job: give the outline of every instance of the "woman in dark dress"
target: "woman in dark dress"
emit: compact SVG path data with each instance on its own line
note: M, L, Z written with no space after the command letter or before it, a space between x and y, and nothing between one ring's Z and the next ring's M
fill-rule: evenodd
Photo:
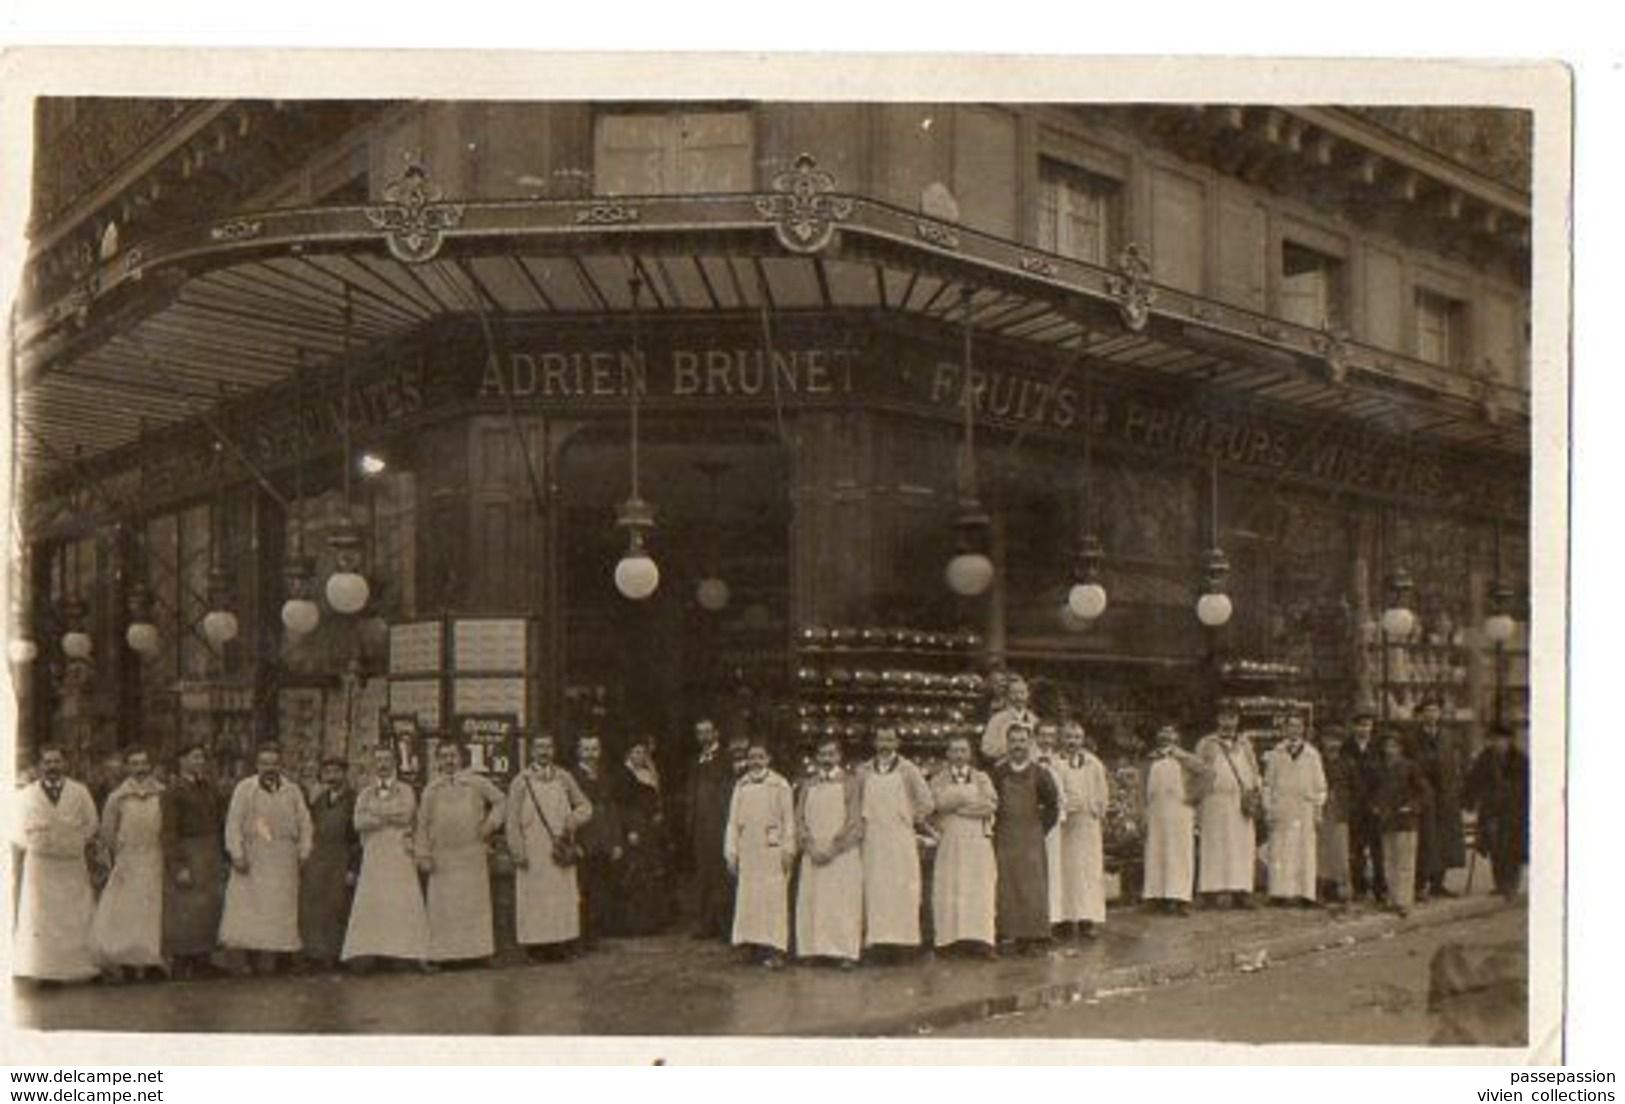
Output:
M621 883L616 902L619 913L617 928L624 935L645 935L663 930L671 920L668 843L661 781L647 741L637 741L628 749L621 785L624 858L618 866Z

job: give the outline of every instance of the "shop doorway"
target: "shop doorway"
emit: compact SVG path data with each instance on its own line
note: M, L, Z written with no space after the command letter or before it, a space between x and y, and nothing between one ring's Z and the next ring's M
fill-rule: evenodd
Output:
M628 440L625 426L586 426L565 443L558 462L562 712L567 745L587 731L601 735L609 755L619 756L634 736L654 739L658 764L675 778L687 762L692 723L701 716L714 716L725 732L767 723L785 688L790 592L790 490L785 450L770 427L709 420L647 420L641 430L641 495L655 507L658 526L648 544L661 572L658 589L647 600L631 601L616 591L612 572L627 542L615 525L615 508L628 490ZM719 587L708 587L711 609L701 602L700 583L709 577L723 580L727 600L719 605Z

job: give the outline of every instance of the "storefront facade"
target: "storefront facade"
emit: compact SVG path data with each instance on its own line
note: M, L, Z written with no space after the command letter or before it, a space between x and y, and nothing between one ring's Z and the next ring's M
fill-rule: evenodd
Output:
M860 749L881 719L900 724L923 755L986 714L985 675L1008 668L1037 680L1043 709L1083 718L1106 746L1125 749L1154 722L1207 723L1215 694L1242 699L1262 730L1294 710L1336 723L1362 704L1404 721L1427 694L1476 734L1489 716L1527 717L1522 632L1497 647L1483 629L1495 611L1527 626L1529 448L1527 196L1343 113L1259 109L758 105L633 108L435 103L348 115L320 158L209 219L130 235L66 291L42 279L19 331L26 574L20 621L39 654L14 666L29 744L60 740L88 759L134 741L171 749L201 737L229 758L274 737L302 764L329 753L359 761L376 742L554 733L652 737L675 763L696 716L769 733L790 756L827 730ZM640 601L616 590L635 451L660 585ZM944 582L968 488L988 519L968 537L996 569L985 592L959 596ZM1098 537L1107 610L1088 622L1067 611L1083 536ZM359 534L366 603L347 614L322 595L348 532ZM1210 629L1193 612L1212 547L1225 552L1233 617ZM289 632L282 605L299 594L319 603L315 629ZM1416 617L1383 645L1382 612L1402 602ZM126 639L132 622L156 627L158 645L136 652ZM228 608L239 631L222 641L206 621Z

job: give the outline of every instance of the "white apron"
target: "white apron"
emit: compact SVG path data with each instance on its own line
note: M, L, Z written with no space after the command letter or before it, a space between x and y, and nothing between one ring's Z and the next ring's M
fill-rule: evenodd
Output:
M1070 759L1060 760L1057 768L1065 816L1060 828L1061 855L1059 920L1067 922L1086 921L1099 924L1106 920L1105 894L1103 822L1109 797L1104 766L1093 755L1085 755L1080 766L1073 766Z
M865 945L885 944L911 946L920 944L921 867L910 801L900 766L884 774L873 770L864 776L862 811L864 826L862 853Z
M762 782L752 782L747 776L738 782L733 793L724 846L725 860L738 865L737 888L732 943L774 947L782 952L788 947L788 878L785 859L794 857L796 844L793 799L789 784L780 776L770 771Z
M1045 835L1046 875L1048 898L1047 904L1049 921L1053 925L1067 918L1063 914L1063 853L1062 840L1063 828L1068 816L1063 799L1059 808L1056 823ZM1042 764L1049 773L1058 793L1062 791L1061 778L1052 761L1046 760Z
M992 838L992 820L996 799L991 782L982 771L973 772L968 782L956 782L946 768L933 782L940 838L933 871L933 893L934 943L942 947L961 941L995 942L997 866Z
M1268 856L1269 893L1272 897L1314 899L1317 895L1317 819L1328 794L1319 751L1305 743L1295 759L1282 744L1272 749L1266 760L1265 783L1266 805L1270 821Z
M1194 811L1187 803L1183 768L1175 757L1167 756L1153 760L1147 773L1146 796L1147 827L1142 896L1148 900L1156 899L1191 900L1194 880Z
M861 848L850 847L826 864L816 865L809 854L802 854L796 917L797 957L827 957L857 959L863 942L864 878ZM811 781L804 797L807 828L815 846L827 848L847 824L846 776L839 776L833 781Z
M501 794L485 778L476 775L448 780L439 777L426 788L419 810L418 857L428 856L432 861L427 890L430 961L457 961L490 957L495 951L488 851L483 830L494 806L500 818Z
M1252 820L1243 815L1241 800L1243 783L1256 787L1257 779L1245 746L1239 740L1230 753L1228 762L1217 739L1210 738L1210 757L1206 757L1211 770L1209 790L1201 803L1199 821L1201 845L1199 887L1201 892L1250 892L1254 889L1257 845L1255 827Z
M103 829L115 862L98 904L92 928L92 945L98 961L108 967L165 967L162 949L164 859L161 840L163 786L156 784L144 792L124 783L109 797Z
M413 853L412 828L415 821L416 797L409 785L396 780L386 795L375 782L357 795L355 822L363 847L362 862L341 956L344 960L373 956L419 961L427 958L429 933L428 916Z
M508 800L508 843L515 860L526 858L527 866L515 870L516 939L521 945L538 945L568 942L581 937L581 903L576 865L559 866L553 859L553 838L574 829L570 796L562 769L555 768L548 780L529 770L518 775L510 789Z
M285 779L274 793L265 791L256 776L242 780L233 792L225 829L226 847L234 860L246 857L250 867L246 874L233 866L227 887L219 941L226 947L269 952L293 952L302 948L298 920L299 868L313 844L312 830L303 795L297 785Z
M25 849L19 909L15 934L13 969L15 976L54 981L86 980L99 974L90 945L95 902L86 862L85 847L97 829L97 815L91 793L80 783L65 778L58 802L53 804L38 781L18 793L20 845Z

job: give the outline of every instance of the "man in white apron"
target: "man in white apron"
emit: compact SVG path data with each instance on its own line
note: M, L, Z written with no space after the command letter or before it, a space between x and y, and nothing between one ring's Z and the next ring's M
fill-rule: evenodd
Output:
M1293 904L1312 908L1317 898L1317 825L1329 793L1320 752L1305 741L1305 720L1298 715L1287 719L1284 738L1266 756L1263 790L1270 828L1268 873L1269 895L1273 904Z
M220 944L248 952L251 967L265 973L275 973L286 958L301 948L298 917L300 867L313 846L313 830L303 794L297 784L283 776L279 748L262 746L256 756L256 773L236 784L228 809L224 839L232 867L221 924Z
M510 786L506 809L506 838L515 866L516 940L533 960L564 958L581 935L581 903L577 867L580 852L575 833L594 816L594 809L570 773L555 763L555 743L549 734L532 739L530 762Z
M834 960L844 970L855 966L861 951L864 913L863 894L861 783L841 765L840 743L835 738L826 738L817 746L817 772L802 784L796 809L801 866L796 907L797 958Z
M66 759L59 747L42 748L38 761L40 778L17 793L17 845L24 850L21 895L14 945L13 974L45 984L89 980L99 973L90 944L95 902L87 865L86 846L95 836L99 819L88 787L66 776Z
M1199 757L1178 747L1178 731L1172 726L1163 726L1156 734L1156 744L1145 773L1145 806L1146 828L1142 897L1147 907L1187 917L1195 880L1195 806L1205 781L1206 768Z
M1200 740L1194 752L1203 761L1206 792L1199 807L1200 858L1199 891L1221 907L1233 904L1251 909L1257 857L1256 815L1261 785L1259 768L1249 740L1238 732L1239 715L1233 705L1221 703L1217 714L1218 730Z
M427 910L413 855L417 800L411 786L399 778L395 749L382 745L373 750L374 778L356 795L354 823L362 844L362 862L341 956L344 961L386 959L427 969L429 928Z
M488 961L495 951L491 896L488 839L504 826L504 797L500 789L482 774L462 767L462 749L449 741L436 748L436 776L425 788L419 804L415 855L420 868L428 874L429 960L438 964Z
M935 822L939 840L933 873L932 899L935 947L951 952L964 950L989 958L996 957L996 903L997 865L993 839L998 799L992 780L985 772L973 766L970 740L956 735L946 746L947 765L931 779Z
M755 960L770 969L782 968L788 945L788 877L796 857L797 839L794 800L789 782L770 768L769 752L764 744L753 742L747 754L747 770L734 788L724 840L724 856L729 871L737 881L732 939L746 960Z
M1109 787L1105 765L1086 747L1084 728L1075 721L1064 725L1064 753L1053 764L1060 781L1063 817L1057 830L1060 838L1059 887L1059 922L1081 937L1093 938L1096 926L1105 924L1104 820L1109 802Z
M918 836L935 807L930 787L917 765L900 754L897 730L888 726L875 730L875 757L857 768L861 794L864 925L864 946L882 956L894 958L919 947L922 882Z
M164 854L162 844L162 795L165 787L153 776L149 752L134 747L124 754L125 780L109 795L101 820L101 841L114 864L99 901L92 930L92 945L107 981L121 981L127 970L139 978L150 970L156 974L168 972L163 953Z

